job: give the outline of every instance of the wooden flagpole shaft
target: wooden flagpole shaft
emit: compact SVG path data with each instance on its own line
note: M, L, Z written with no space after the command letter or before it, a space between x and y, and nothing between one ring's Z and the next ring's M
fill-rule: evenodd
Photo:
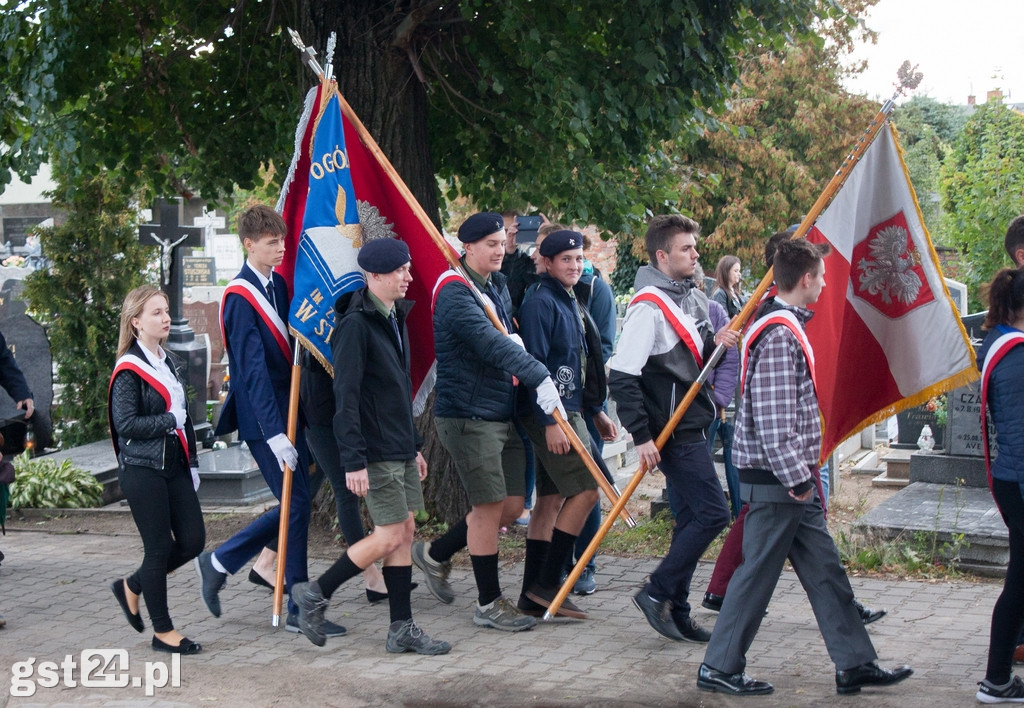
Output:
M335 86L334 89L343 113L356 130L361 140L396 187L422 226L445 257L451 267L463 275L470 282L453 250L428 217L403 180L354 111ZM565 420L558 415L556 410L555 420L600 486L604 482L602 489L614 503L618 496L604 478L588 451ZM504 334L508 333L496 315L485 304L485 310L492 323ZM637 524L627 511L622 518L631 528ZM476 288L471 288L478 298L482 298Z
M289 466L285 464L283 472L278 538L277 561L273 599L272 627L280 626L280 621L285 583L285 572L287 553L293 471ZM289 402L287 426L287 437L294 446L297 432L301 369L300 364L300 345L296 339L293 344L293 357L289 396ZM299 475L304 472L299 470Z
M850 173L877 135L894 107L894 100L901 92L901 88L894 97L884 103L863 135L832 178L801 223L791 238L799 238L805 235L845 182ZM555 615L611 527L612 523L603 523L571 571L542 618L548 621ZM697 379L689 388L655 442L659 452L672 434L709 374L723 354L725 347L718 345ZM774 280L773 269L769 269L742 309L728 325L728 329L739 332L743 329ZM609 515L610 520L622 509L647 471L642 463Z

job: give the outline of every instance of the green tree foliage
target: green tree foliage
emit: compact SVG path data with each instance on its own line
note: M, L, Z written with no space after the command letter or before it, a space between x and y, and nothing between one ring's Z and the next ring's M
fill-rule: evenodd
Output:
M879 107L865 98L850 95L840 86L843 75L836 43L823 44L819 41L803 41L782 51L764 50L749 58L728 113L720 119L727 129L707 132L695 144L676 148L682 187L677 208L701 222L703 235L700 251L705 270L711 275L721 255L739 255L745 269L758 279L763 275L763 242L774 233L799 221L812 205Z
M949 240L963 253L961 277L969 287L971 311L986 309L978 294L978 287L989 280L998 268L1011 265L1002 246L1008 223L1024 211L1024 116L998 102L990 102L979 107L967 122L941 171L942 206L947 215Z
M567 218L623 231L640 222L648 209L664 210L673 201L663 179L669 158L657 149L661 141L701 129L721 110L738 75L737 58L752 46L781 46L785 37L805 33L814 17L841 13L827 0L760 1L634 0L627 10L611 0L494 1L490 0L317 3L209 3L157 0L143 4L24 0L0 16L0 87L9 110L0 126L0 171L13 167L27 175L52 149L68 156L71 171L87 173L99 165L143 175L159 194L199 192L209 199L229 193L234 183L251 189L260 163L288 164L299 96L312 81L284 33L285 25L297 28L312 46L322 49L330 32L338 31L338 84L429 213L437 214L437 174L478 204L492 208L515 202L549 206Z
M121 306L128 291L143 282L148 256L138 242L131 190L121 175L100 168L92 178L70 178L60 161L53 163L53 173L58 186L53 196L54 205L68 213L67 222L39 231L43 252L52 262L50 269L33 272L26 280L25 294L36 316L46 326L57 370L57 380L63 384L55 421L64 448L101 439L109 434L106 412L108 383L115 359Z
M893 113L893 121L898 130L900 142L911 179L920 204L925 223L934 241L939 244L947 244L948 240L939 192L940 170L967 118L966 108L947 105L925 96L915 96L903 104Z

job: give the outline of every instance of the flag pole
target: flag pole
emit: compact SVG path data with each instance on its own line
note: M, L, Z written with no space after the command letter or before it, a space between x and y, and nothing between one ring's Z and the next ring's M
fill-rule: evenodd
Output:
M273 627L279 627L285 582L285 575L293 475L293 470L286 464L283 471L278 537L277 562L274 587L272 623ZM297 338L293 343L292 366L289 394L289 403L286 435L294 447L297 433L301 368L300 363L300 346Z
M802 238L837 193L873 141L895 107L895 100L907 90L916 88L923 76L906 60L898 71L899 85L891 98L885 101L867 128L802 221L792 238ZM658 451L662 449L714 368L725 352L725 346L720 344L715 349L698 376L655 441ZM544 620L552 620L611 527L606 518L574 566L543 616ZM774 280L773 269L769 269L740 312L730 322L728 329L740 333ZM623 508L648 470L643 462L610 512L608 518L614 520L616 513Z
M333 83L333 89L338 98L342 112L356 130L362 142L378 162L412 210L421 225L444 256L452 268L461 274L468 284L471 281L453 250L431 221L404 181L337 88ZM612 503L616 502L619 496L605 478L586 448L573 429L557 410L553 414L553 418L602 490ZM477 289L471 286L470 288L483 306L490 321L504 336L509 334L492 308L488 306ZM621 515L625 523L631 528L636 527L636 522L630 514L623 509Z

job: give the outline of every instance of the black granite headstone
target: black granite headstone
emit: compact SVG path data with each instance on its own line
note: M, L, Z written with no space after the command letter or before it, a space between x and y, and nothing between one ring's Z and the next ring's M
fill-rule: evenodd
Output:
M890 446L897 449L917 449L917 441L921 434L924 425L929 425L932 431L936 449L942 448L944 441L944 426L938 424L934 413L929 411L922 405L897 413L898 441Z

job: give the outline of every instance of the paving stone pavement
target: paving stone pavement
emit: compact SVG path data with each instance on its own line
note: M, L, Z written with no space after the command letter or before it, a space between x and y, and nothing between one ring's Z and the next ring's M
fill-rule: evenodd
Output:
M704 646L667 641L651 630L629 599L658 560L599 556L598 593L578 600L590 620L547 622L528 632L511 635L471 624L475 593L469 568L453 569L454 605L441 605L422 586L413 593L413 613L427 633L453 643L451 655L436 657L386 654L387 603L367 605L361 582L351 582L337 591L327 617L346 625L349 634L318 649L302 636L270 627L270 593L246 582L245 571L231 578L221 594L224 614L213 619L199 599L197 578L189 565L169 578L169 608L178 628L205 646L202 655L180 658L180 685L155 688L151 697L132 683L171 659L150 649L150 631L138 635L129 628L108 588L110 581L131 571L143 553L138 537L13 531L1 540L7 557L0 569L0 611L8 621L0 633L0 669L4 680L0 706L193 706L321 705L326 706L733 706L806 706L857 705L907 708L974 705L975 684L984 674L991 609L1001 586L991 582L929 582L852 578L857 597L868 605L889 608L889 615L869 628L883 665L909 663L916 674L901 685L841 699L835 695L833 670L796 575L785 571L748 658L748 673L775 683L773 696L738 699L698 691L694 683ZM53 672L53 687L38 686L33 696L12 696L14 664L30 659L60 663L69 655L78 662L85 649L125 649L129 666L115 665L110 676L129 676L127 687L68 686L64 673ZM712 567L702 562L693 583L694 617L710 628L716 616L698 607ZM501 573L507 594L517 596L522 567L504 566ZM327 561L311 561L311 575L324 571ZM81 683L81 666L69 675Z

